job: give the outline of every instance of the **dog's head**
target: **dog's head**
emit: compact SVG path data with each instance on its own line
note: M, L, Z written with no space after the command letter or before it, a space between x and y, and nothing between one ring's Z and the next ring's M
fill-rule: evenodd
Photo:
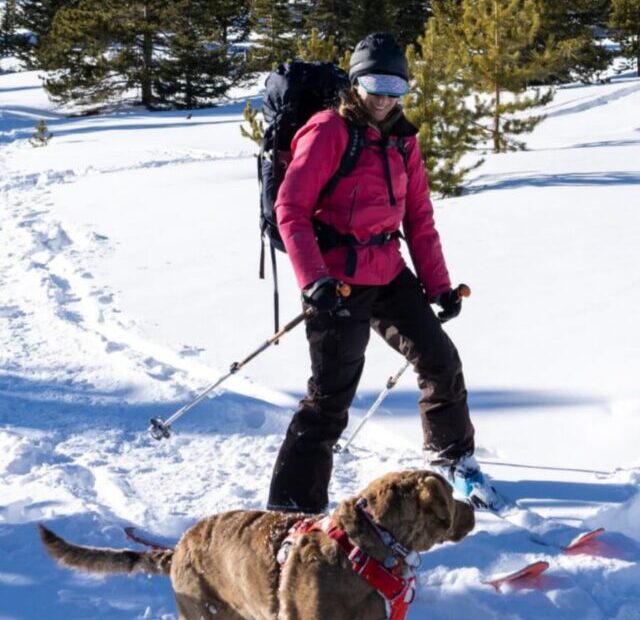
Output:
M368 509L375 521L392 533L395 538L406 547L421 552L427 550L437 543L448 541L460 541L475 525L473 508L467 503L454 500L450 486L442 476L428 471L418 470L390 473L373 481L356 497L342 502L335 511L334 516L355 540L377 546L371 531L354 506L360 497L367 499Z

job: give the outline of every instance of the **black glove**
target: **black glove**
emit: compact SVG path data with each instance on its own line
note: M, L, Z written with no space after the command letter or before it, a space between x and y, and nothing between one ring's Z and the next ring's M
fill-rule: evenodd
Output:
M339 282L335 278L329 277L324 277L314 282L302 290L302 297L303 301L311 306L321 313L327 313L335 310L341 305L341 298L338 293L338 288Z
M457 317L460 313L462 305L462 300L457 290L452 289L438 295L433 301L442 308L442 311L437 314L439 321L443 323L453 318Z

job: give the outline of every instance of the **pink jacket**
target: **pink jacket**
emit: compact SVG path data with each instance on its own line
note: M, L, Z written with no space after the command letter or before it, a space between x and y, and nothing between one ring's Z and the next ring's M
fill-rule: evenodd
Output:
M322 254L316 241L311 218L325 222L342 234L351 233L360 241L365 241L373 235L402 229L418 276L430 299L451 287L438 233L435 228L426 174L415 135L405 138L408 154L406 165L400 152L395 148L387 149L396 204L391 206L380 147L365 146L353 171L339 181L333 192L321 198L319 194L337 170L348 141L348 130L345 122L336 111L326 110L316 114L296 134L292 142L292 159L278 193L275 207L279 230L292 263L299 286L303 288L319 278L331 276L351 284L384 285L396 277L406 265L400 252L400 241L396 239L381 245L357 247L357 268L353 277L346 277L345 272L347 248L333 247ZM379 141L381 137L374 127L367 127L365 140Z

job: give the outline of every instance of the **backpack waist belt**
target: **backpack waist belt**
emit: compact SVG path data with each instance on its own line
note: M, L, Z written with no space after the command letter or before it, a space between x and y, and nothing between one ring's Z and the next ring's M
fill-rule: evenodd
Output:
M398 239L403 238L402 233L398 230L390 232L386 232L373 235L366 241L360 241L351 233L344 234L340 233L331 226L327 224L316 221L314 221L314 231L321 251L323 252L336 247L347 247L347 259L344 274L350 277L354 276L357 265L357 256L356 247L361 247L383 245L394 239Z

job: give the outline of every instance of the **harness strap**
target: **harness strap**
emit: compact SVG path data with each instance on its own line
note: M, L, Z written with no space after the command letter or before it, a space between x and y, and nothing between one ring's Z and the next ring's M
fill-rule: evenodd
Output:
M318 521L311 519L298 521L292 526L277 555L277 559L282 569L292 546L300 536L313 531L321 531L334 540L338 544L350 561L353 570L384 598L388 620L405 620L409 606L413 601L415 596L416 578L413 568L409 566L402 575L394 573L377 560L352 543L345 531L338 527L331 517L325 517Z

